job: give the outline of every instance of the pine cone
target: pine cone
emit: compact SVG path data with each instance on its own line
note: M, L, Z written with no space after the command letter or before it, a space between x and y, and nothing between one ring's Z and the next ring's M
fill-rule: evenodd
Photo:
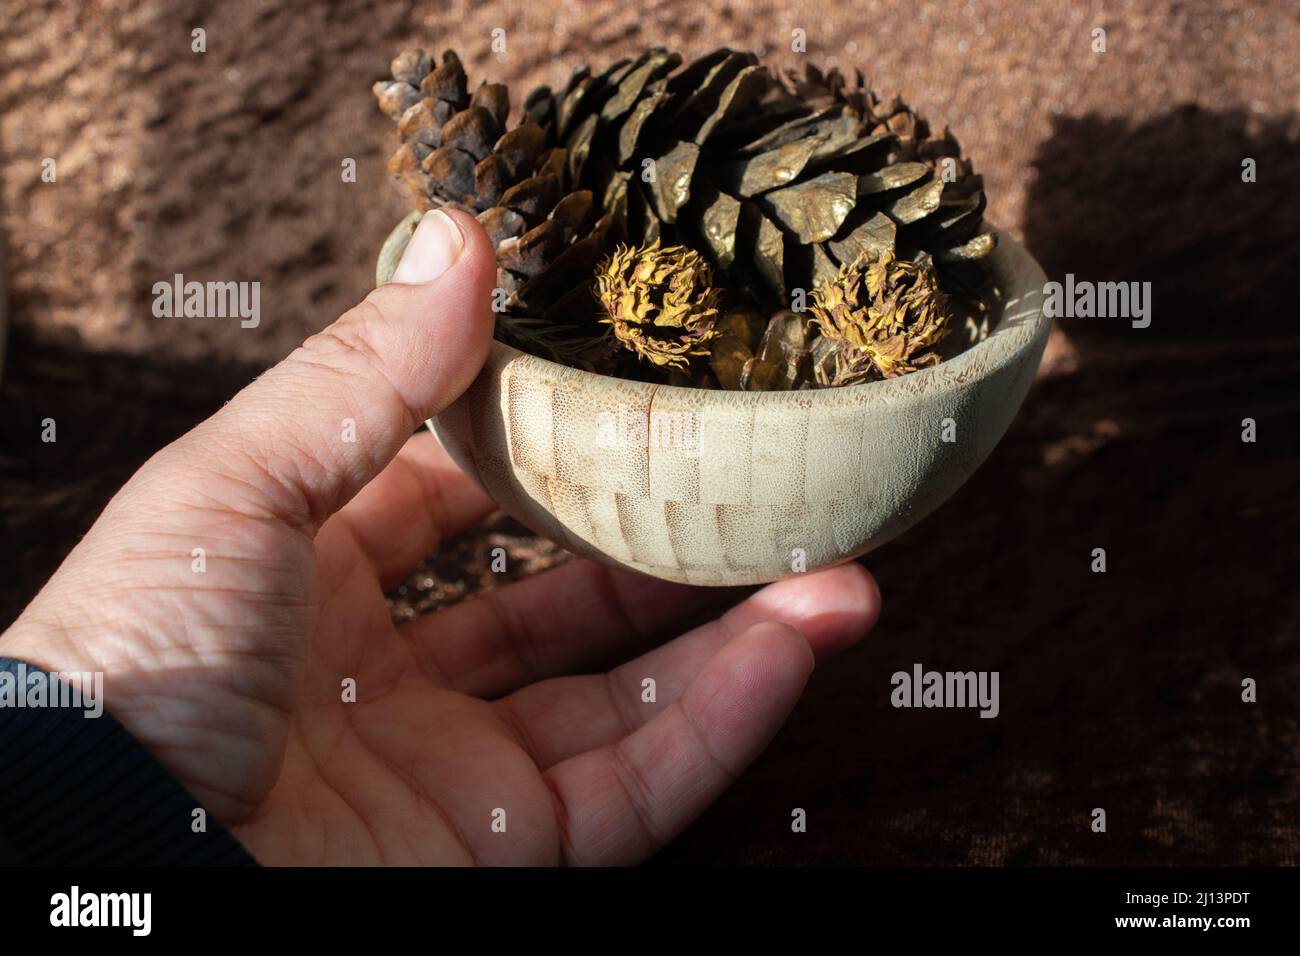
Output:
M392 80L374 84L381 108L396 120L401 146L389 166L414 192L419 208L450 205L474 211L497 246L500 287L507 293L497 332L511 341L561 361L612 372L611 360L641 330L639 354L658 368L679 371L703 350L724 388L805 388L837 375L855 375L846 349L806 315L789 314L750 343L724 333L692 341L689 324L676 333L693 342L679 353L665 350L655 325L610 315L616 338L601 325L591 292L594 266L610 243L697 249L712 266L718 284L731 290L729 309L771 313L790 307L793 290L827 288L864 260L923 260L925 277L937 273L950 291L973 293L985 272L978 264L994 247L994 236L983 228L984 184L947 130L935 136L926 121L897 99L886 103L868 89L861 73L822 72L814 66L778 78L750 54L721 48L683 66L681 56L656 47L597 73L580 66L558 94L542 86L525 97L515 126L508 126L509 98L504 85L486 83L470 94L463 66L451 51L437 64L422 50L405 51L392 62ZM872 375L916 366L909 353L895 359L877 343Z
M471 96L463 66L454 52L447 50L437 68L424 50L406 50L391 62L392 80L377 83L372 87L382 110L394 118L401 145L389 161L389 169L413 192L418 210L449 206L474 213L495 244L498 264L498 287L505 293L504 310L498 314L498 330L518 344L571 364L591 366L605 350L608 335L600 329L590 293L591 275L613 220L595 205L591 191L572 188L565 149L556 146L550 91L538 91L525 104L521 123L507 129L510 97L504 84L481 84Z
M608 315L602 321L612 324L616 338L626 347L653 365L686 370L690 357L709 354L708 343L715 336L722 291L713 287L710 267L698 253L679 246L661 248L657 240L648 246L636 248L621 246L599 267L596 278L597 294Z
M767 308L787 306L790 292L833 280L840 267L863 255L896 250L905 257L929 251L941 268L984 257L993 249L994 236L982 232L983 185L949 132L933 137L927 123L898 99L884 106L856 72L852 86L837 69L823 75L815 66L778 80L751 55L721 48L678 70L679 56L655 48L594 78L583 67L556 101L557 135L568 150L575 182L591 189L614 219L618 237L634 243L658 240L704 250L729 288L750 288Z
M751 391L793 390L814 387L811 362L817 345L821 340L817 328L807 316L784 309L756 328L747 314L743 321L752 332L747 336L736 330L735 312L719 324L719 335L712 345L710 365L722 388Z
M872 258L862 257L841 269L834 281L816 289L810 313L828 347L814 369L820 385L843 385L904 374L939 362L938 353L928 350L948 334L949 308L928 255L913 261L899 260L892 252L884 252Z

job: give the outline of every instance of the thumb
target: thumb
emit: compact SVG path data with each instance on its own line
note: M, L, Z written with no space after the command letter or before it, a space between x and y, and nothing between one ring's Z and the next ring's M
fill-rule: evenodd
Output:
M240 508L252 508L313 532L388 464L422 421L442 410L468 387L486 359L494 330L489 300L497 269L490 240L480 225L466 212L434 210L423 215L390 282L372 291L363 302L316 335L242 391L219 412L168 449L192 467L198 459L206 468L232 479L241 490Z

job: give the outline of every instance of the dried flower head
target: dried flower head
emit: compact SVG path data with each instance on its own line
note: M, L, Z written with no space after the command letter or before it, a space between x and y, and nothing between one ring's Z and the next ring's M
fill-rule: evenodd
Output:
M950 309L948 299L940 289L931 259L924 255L914 261L897 258L892 251L886 251L873 258L862 256L841 268L834 280L814 289L810 311L825 340L833 347L834 362L823 363L816 371L820 385L845 385L881 377L889 378L938 363L941 357L931 349L949 332Z
M630 247L619 245L611 256L599 265L596 277L596 294L608 314L602 321L610 323L619 342L656 366L686 369L692 356L707 355L709 341L715 337L723 291L712 286L712 270L700 254L683 246L660 247L658 240L648 246Z

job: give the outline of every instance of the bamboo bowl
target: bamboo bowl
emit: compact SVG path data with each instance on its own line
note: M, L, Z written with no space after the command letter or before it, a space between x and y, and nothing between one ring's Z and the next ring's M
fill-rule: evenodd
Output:
M976 470L1000 440L1021 404L1038 367L1051 325L1042 310L1045 273L1022 247L1000 232L991 261L1002 300L994 304L987 337L936 366L894 379L838 388L785 392L744 392L696 389L627 381L570 368L494 341L489 358L469 390L427 425L457 463L515 519L576 553L663 579L697 585L754 585L857 557L895 538L939 506ZM395 228L380 255L377 277L381 283L390 277L417 219L413 214Z

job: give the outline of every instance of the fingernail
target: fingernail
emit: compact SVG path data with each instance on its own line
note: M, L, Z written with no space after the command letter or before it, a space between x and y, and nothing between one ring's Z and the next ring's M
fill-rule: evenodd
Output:
M458 225L452 217L442 210L431 210L422 217L393 274L391 281L402 283L425 283L438 278L455 262L464 246L464 238Z

